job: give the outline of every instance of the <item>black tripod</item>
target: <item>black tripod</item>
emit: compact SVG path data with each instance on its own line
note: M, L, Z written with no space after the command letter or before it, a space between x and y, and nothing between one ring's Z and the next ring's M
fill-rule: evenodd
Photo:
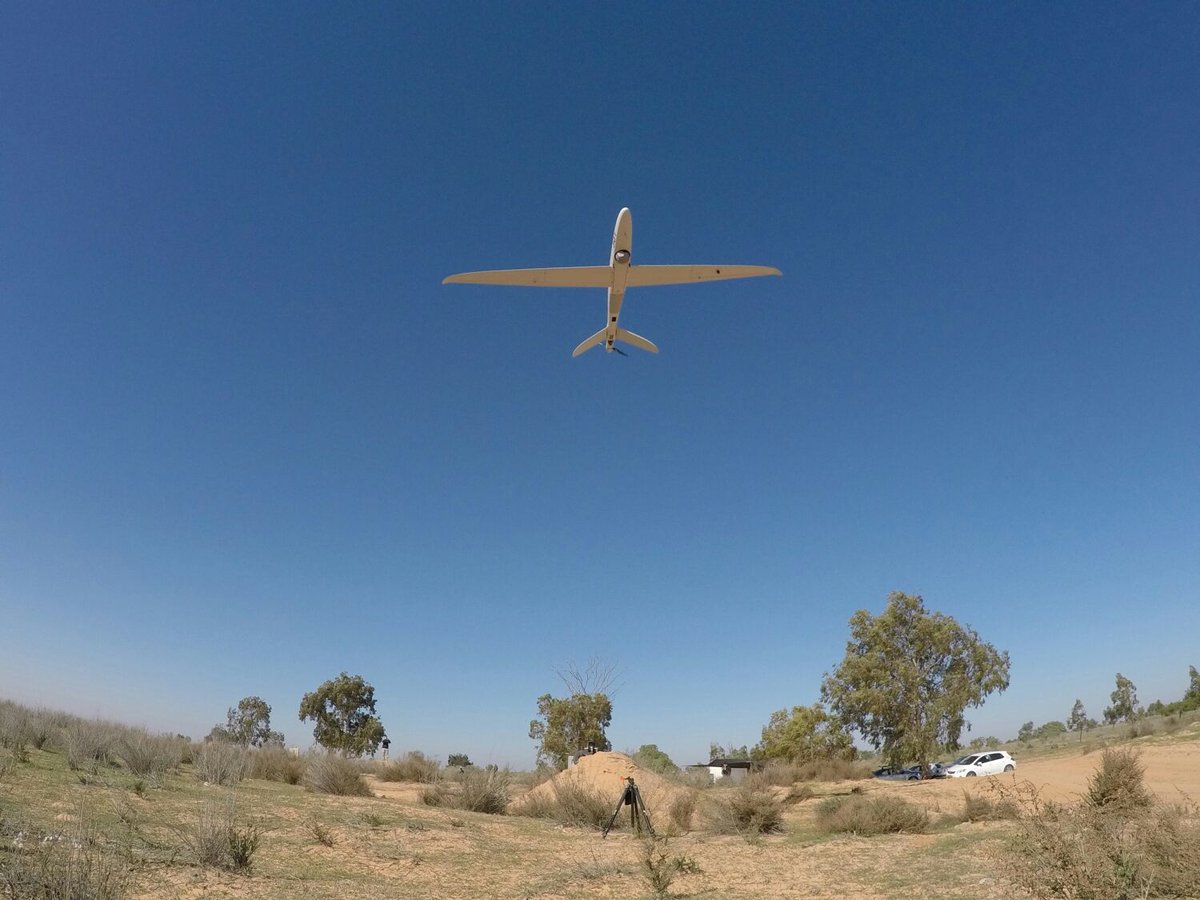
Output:
M625 777L627 784L609 821L601 833L605 838L614 825L622 807L628 805L630 808L631 826L639 835L644 828L652 836L656 836L639 790L633 777Z

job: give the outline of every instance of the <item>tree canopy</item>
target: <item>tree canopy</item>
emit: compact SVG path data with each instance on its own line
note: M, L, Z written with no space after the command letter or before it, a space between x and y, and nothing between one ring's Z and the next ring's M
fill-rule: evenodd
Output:
M608 749L606 730L611 723L612 701L603 693L574 693L566 698L556 698L547 693L537 699L538 717L530 721L529 737L538 742L538 761L549 763L561 770L567 767L569 756L594 744L599 749Z
M856 754L851 737L842 724L829 714L820 702L809 706L795 706L791 710L781 709L772 713L768 724L763 728L761 741L751 753L755 759L770 759L800 762L832 758L853 759Z
M1110 695L1112 705L1104 709L1103 714L1105 722L1109 724L1114 724L1121 721L1133 721L1137 716L1137 704L1136 687L1132 681L1118 672L1116 676L1116 684L1115 689Z
M214 727L209 736L215 740L221 740L246 746L262 747L270 745L283 746L283 733L271 730L270 723L271 708L261 697L253 696L241 699L236 708L227 709L227 723L223 726L219 725Z
M299 711L300 721L315 720L314 739L325 748L338 751L348 756L359 756L376 751L384 736L384 728L375 713L374 688L360 676L349 676L345 671L336 678L325 682L316 691L303 695Z
M862 609L850 619L851 639L847 642L844 660L822 682L822 697L839 719L863 735L891 764L928 763L942 745L956 750L965 724L964 709L981 705L989 694L1007 689L1009 681L1009 654L999 651L950 616L926 611L922 598L897 592L890 595L886 609L877 617Z
M662 774L679 772L679 767L671 760L667 753L659 749L656 744L644 744L631 756L637 764L643 768Z

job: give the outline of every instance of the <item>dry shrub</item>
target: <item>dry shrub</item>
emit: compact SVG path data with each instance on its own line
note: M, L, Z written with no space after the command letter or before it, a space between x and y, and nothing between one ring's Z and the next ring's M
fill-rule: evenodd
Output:
M380 780L391 782L411 782L427 784L431 784L438 780L440 767L437 761L418 751L412 751L379 768L376 774Z
M0 889L7 898L62 898L66 900L120 900L130 895L130 871L81 810L77 820L66 832L43 831L21 823L0 822L0 844L5 844L4 865L0 867Z
M971 822L1009 820L1017 818L1020 814L1020 809L1018 805L1013 799L1006 797L1000 797L994 800L988 797L972 794L964 789L964 805L962 813L962 820Z
M363 779L360 766L353 761L335 753L313 753L308 756L306 769L303 779L304 784L310 791L343 796L372 796L369 787Z
M1072 807L1042 800L1032 786L1024 783L1014 790L1022 809L1011 848L1013 879L1033 896L1105 900L1152 896L1193 898L1200 896L1200 811L1193 805L1127 806L1108 804L1098 806L1088 802Z
M688 767L675 774L664 776L670 780L687 788L698 789L704 789L711 788L714 784L712 777L706 767Z
M596 791L574 781L564 781L552 783L552 794L526 795L512 811L516 814L539 818L549 818L565 825L603 829L612 816L615 806L612 798L603 797ZM614 827L620 827L623 817L618 816Z
M922 833L928 830L930 823L928 812L898 797L886 796L869 797L860 794L830 797L818 805L816 813L817 828L826 834L849 833L864 836L892 833Z
M205 808L197 822L178 830L183 842L201 865L235 871L247 871L251 866L252 858L260 844L262 829L258 824L238 825L232 803L223 805L210 803Z
M83 770L96 775L100 768L110 762L118 736L115 728L109 724L95 720L85 720L80 719L72 721L67 727L65 734L65 747L68 766L73 770Z
M130 773L145 778L150 779L152 783L159 784L168 772L178 767L182 758L182 748L178 739L168 736L156 736L139 729L130 729L123 734L116 743L114 753Z
M697 803L697 793L692 790L678 791L671 799L667 808L668 820L673 830L678 833L685 833L691 830L692 821Z
M1093 807L1107 807L1123 810L1151 807L1154 801L1153 796L1144 785L1144 767L1137 752L1126 749L1105 749L1098 768L1089 779L1085 800Z
M197 778L211 785L237 785L245 776L249 768L249 751L240 745L219 741L211 741L204 744L195 756L193 765Z
M306 768L306 760L280 747L266 747L250 752L250 777L293 785L299 784L303 778Z
M714 800L708 811L710 829L719 834L737 834L748 837L781 832L783 828L783 803L776 796L769 785L756 775L745 779L734 788Z
M468 770L452 782L440 780L424 789L422 799L426 805L499 815L506 813L512 776L506 771L486 770Z

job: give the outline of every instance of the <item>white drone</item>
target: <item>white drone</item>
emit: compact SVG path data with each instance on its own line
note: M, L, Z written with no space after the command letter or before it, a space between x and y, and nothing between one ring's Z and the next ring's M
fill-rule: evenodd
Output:
M578 345L572 353L574 358L591 348L603 343L607 352L613 352L617 340L653 353L659 352L657 346L645 338L619 327L618 320L626 289L630 287L679 284L783 274L778 269L764 266L684 265L631 265L632 217L629 208L623 208L617 217L608 266L594 266L497 270L464 273L448 276L442 283L460 283L552 287L581 287L606 288L608 317L604 327Z

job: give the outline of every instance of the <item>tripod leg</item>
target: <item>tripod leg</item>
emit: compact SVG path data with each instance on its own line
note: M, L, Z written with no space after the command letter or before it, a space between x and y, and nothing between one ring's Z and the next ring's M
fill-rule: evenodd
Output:
M606 838L608 833L612 829L624 803L624 792L607 824L602 831L602 837Z
M656 836L648 813L645 808L639 789L635 785L634 790L635 807L647 831L652 837Z

